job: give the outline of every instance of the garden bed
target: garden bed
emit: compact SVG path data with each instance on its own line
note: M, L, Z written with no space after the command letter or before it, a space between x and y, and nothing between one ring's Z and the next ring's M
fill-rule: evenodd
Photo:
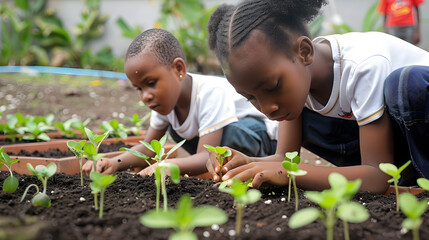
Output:
M151 229L139 224L139 217L147 211L155 208L155 187L153 177L142 177L125 172L119 172L117 180L106 190L104 218L98 219L98 213L93 206L93 199L89 185L90 179L85 177L85 186L81 188L79 175L55 174L48 182L48 193L52 200L51 208L34 207L29 203L30 195L23 203L19 202L25 188L28 184L39 182L35 177L26 175L17 175L20 180L20 186L16 193L2 193L0 198L0 228L9 233L19 234L25 231L34 231L34 238L27 239L132 239L167 239L173 229ZM222 225L195 229L200 239L325 239L325 229L321 222L317 221L307 226L293 230L287 226L290 217L294 211L294 202L286 203L287 188L262 188L262 198L257 202L248 206L244 211L243 220L243 232L239 237L233 234L235 219L235 209L233 209L233 199L230 195L220 192L212 181L184 177L179 184L168 183L167 188L170 207L174 207L179 198L184 194L190 194L195 205L211 205L221 207L229 217L228 223ZM401 225L404 215L395 211L395 198L393 194L388 196L359 193L353 199L363 204L370 212L370 219L361 224L350 224L351 239L412 239L411 232L401 230ZM423 216L424 221L420 233L421 239L429 239L429 214L427 211ZM300 191L300 209L315 205L304 197ZM343 239L342 225L339 221L335 227L335 239ZM7 172L0 172L0 179L1 183L7 176ZM417 195L421 199L429 197L429 193L425 192ZM18 226L11 223L14 219L19 223ZM32 221L31 217L37 219L37 223ZM18 239L13 237L8 239Z

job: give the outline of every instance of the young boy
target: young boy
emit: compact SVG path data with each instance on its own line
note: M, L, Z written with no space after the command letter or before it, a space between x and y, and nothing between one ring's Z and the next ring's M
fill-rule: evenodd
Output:
M209 156L203 145L208 144L214 146L222 145L238 149L252 156L266 156L274 153L276 148L276 141L277 123L269 120L259 112L244 98L235 92L234 88L224 78L187 73L185 54L178 40L169 32L161 29L150 29L142 33L131 43L126 54L124 70L132 85L136 87L139 92L141 99L152 111L150 126L145 137L145 141L150 143L153 138L159 140L168 131L176 142L186 138L184 148L192 155L188 157L165 160L179 166L182 174L197 175L207 172L206 163ZM147 166L146 162L125 151L124 153L115 158L98 160L97 170L104 173L112 173L130 168L144 168L140 173L143 176L153 174L153 168ZM131 148L148 156L153 156L153 153L141 144ZM88 174L93 167L90 161L84 165L84 172Z

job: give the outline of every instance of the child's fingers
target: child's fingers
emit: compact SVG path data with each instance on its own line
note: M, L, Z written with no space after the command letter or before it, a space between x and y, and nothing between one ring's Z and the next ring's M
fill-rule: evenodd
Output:
M93 162L91 161L86 161L86 162L82 167L82 171L83 175L88 176L89 174L92 170L93 166Z
M211 163L210 159L209 159L206 164L206 167L208 172L211 176L212 180L218 182L216 181L220 181L220 177L219 176L213 167L212 163Z
M287 173L286 175L285 173L286 171L265 170L256 174L253 179L252 184L254 188L258 188L260 187L262 183L266 182L277 186L283 186L287 185L288 181Z
M257 169L253 166L252 162L251 164L244 165L234 168L230 170L222 177L222 181L226 181L235 177L241 180L241 181L245 181L250 178L254 176L257 172Z

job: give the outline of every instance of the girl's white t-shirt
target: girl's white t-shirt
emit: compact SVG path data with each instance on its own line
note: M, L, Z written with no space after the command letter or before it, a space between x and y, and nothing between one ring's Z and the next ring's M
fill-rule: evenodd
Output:
M152 110L150 126L158 131L166 128L170 124L175 132L181 137L189 140L197 136L201 137L224 127L231 123L235 122L244 117L251 116L264 121L267 128L267 132L271 139L277 139L277 134L278 122L270 120L263 114L258 111L249 101L235 91L235 90L226 79L222 77L193 74L188 73L192 78L192 94L189 113L183 124L180 124L175 113L174 109L168 115L162 115Z
M332 92L327 104L323 106L309 94L306 103L306 107L320 114L332 117L352 120L356 120L359 126L363 126L376 120L383 115L385 106L383 90L386 77L393 71L399 68L411 65L429 65L429 53L424 50L398 38L381 32L370 32L366 33L349 33L341 35L333 35L315 38L313 42L317 43L328 39L331 46L334 65L333 69L334 75Z

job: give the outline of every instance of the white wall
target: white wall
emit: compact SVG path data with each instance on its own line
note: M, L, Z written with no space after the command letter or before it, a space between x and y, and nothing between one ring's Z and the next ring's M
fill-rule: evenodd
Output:
M121 31L116 24L116 18L121 17L132 26L139 26L143 29L152 28L159 15L161 0L100 0L101 13L109 15L109 19L106 24L105 33L101 39L94 42L92 47L95 51L106 45L111 46L115 54L120 57L124 56L126 50L129 44L133 40L121 36ZM371 4L377 0L336 0L335 2L338 10L344 22L356 30L361 30L362 23L366 12ZM48 0L49 6L55 8L59 16L67 28L70 29L80 21L80 14L84 6L81 0ZM422 20L422 40L419 46L429 51L429 3L425 2L420 8L420 12ZM238 0L205 0L206 6L213 6L219 3L229 3L233 4L238 2ZM331 16L331 10L329 6L322 8L322 11L327 17ZM14 2L11 0L4 0L7 2Z

